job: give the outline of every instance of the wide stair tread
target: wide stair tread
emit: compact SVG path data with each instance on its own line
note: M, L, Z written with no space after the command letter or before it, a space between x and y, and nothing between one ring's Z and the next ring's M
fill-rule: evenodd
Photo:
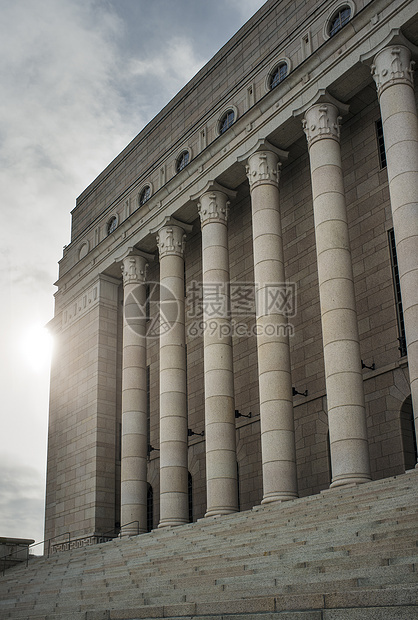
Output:
M36 620L111 620L126 611L126 618L146 618L147 609L151 617L179 617L209 614L213 616L242 613L267 613L291 609L298 597L304 606L295 609L318 609L326 597L335 608L344 604L358 606L353 601L363 601L363 606L396 605L408 608L417 602L418 531L416 518L418 505L417 490L418 472L413 472L395 478L327 492L281 504L262 506L245 513L207 519L178 528L158 530L152 533L102 544L31 561L28 569L19 566L9 569L0 581L0 618ZM140 615L129 615L135 608Z

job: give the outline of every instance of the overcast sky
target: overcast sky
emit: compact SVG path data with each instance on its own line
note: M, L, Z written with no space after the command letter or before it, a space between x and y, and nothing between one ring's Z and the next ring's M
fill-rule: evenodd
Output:
M43 326L53 317L54 282L58 276L57 263L70 236L70 212L78 195L169 100L263 4L262 0L0 0L0 188L1 204L0 255L0 364L1 413L0 488L0 535L43 540L44 499L48 409L49 370Z

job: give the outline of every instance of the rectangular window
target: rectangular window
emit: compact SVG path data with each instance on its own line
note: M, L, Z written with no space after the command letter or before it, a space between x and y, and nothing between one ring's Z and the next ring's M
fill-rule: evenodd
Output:
M384 140L382 122L380 118L376 123L376 133L378 146L379 160L381 169L386 168L387 164L386 159L385 145Z
M122 443L122 424L118 422L117 429L117 460L120 464L121 461Z
M148 322L151 318L150 313L150 287L147 283L146 288L146 308L145 306L146 319Z
M239 465L237 461L236 465L237 467L237 487L238 511L242 510L241 509L240 494L240 484L239 469Z
M149 446L150 442L150 366L148 365L146 369L146 378L147 400L147 443Z
M186 408L188 412L188 376L187 357L187 344L185 344L185 350L186 368Z
M252 84L247 88L247 108L248 110L254 106L255 104L255 86L256 85Z
M193 523L193 486L192 477L189 471L188 473L188 507L189 523Z
M148 482L147 497L147 532L151 532L153 528L153 491L152 487Z
M160 187L162 187L165 185L166 177L166 173L165 168L164 166L160 168L160 174L159 172L160 180Z
M207 137L206 128L205 128L201 130L199 136L199 150L200 152L204 150L206 148L207 144Z
M403 357L407 355L405 332L403 312L399 274L394 231L395 230L391 229L388 232L389 243L391 259L392 274L395 298L396 309L398 328L398 335L400 355Z
M302 56L304 61L308 57L312 54L312 42L310 33L309 31L302 37L301 42Z

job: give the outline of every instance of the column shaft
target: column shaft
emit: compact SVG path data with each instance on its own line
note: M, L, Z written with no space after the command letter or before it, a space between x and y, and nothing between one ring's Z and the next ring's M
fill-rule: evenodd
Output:
M277 154L271 151L259 151L249 157L247 170L251 192L256 310L258 367L259 379L261 437L263 479L263 503L286 500L297 497L297 481L291 370L287 315L288 307L282 303L285 286L285 276L278 187L279 165Z
M146 323L145 308L146 294L144 281L145 277L146 259L138 255L129 255L123 260L124 296L123 350L122 361L122 445L121 468L121 522L123 535L133 535L147 531L147 388L146 365L146 339L145 335Z
M160 314L161 318L160 339L160 520L159 527L182 525L188 522L188 455L186 365L184 299L184 229L175 225L169 225L160 229L157 237L160 256Z
M386 47L375 56L372 72L377 85L382 121L386 152L390 199L391 203L402 299L410 381L416 431L418 437L418 199L418 123L413 84L413 69L410 50L404 45Z
M308 140L311 170L320 299L324 354L332 471L332 487L370 481L370 470L361 360L351 258L342 171L339 138L339 118L336 106L327 103L314 105L306 112L304 126Z
M218 190L202 194L200 200L199 209L202 227L202 247L203 259L202 268L204 321L206 325L204 332L205 422L207 495L207 516L226 514L238 511L236 442L233 364L231 325L229 313L229 263L227 229L227 196Z

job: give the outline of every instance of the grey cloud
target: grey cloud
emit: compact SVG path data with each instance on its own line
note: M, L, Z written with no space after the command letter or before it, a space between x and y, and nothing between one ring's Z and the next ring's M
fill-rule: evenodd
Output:
M23 264L23 263L17 273L12 275L11 279L13 284L20 285L31 288L36 289L43 285L51 286L50 273L48 270L39 268L39 266L32 263Z
M0 460L0 468L2 472L0 483L0 532L2 536L7 536L25 538L33 538L39 541L43 539L43 517L44 503L43 499L44 487L44 475L37 470L9 460L2 456Z

